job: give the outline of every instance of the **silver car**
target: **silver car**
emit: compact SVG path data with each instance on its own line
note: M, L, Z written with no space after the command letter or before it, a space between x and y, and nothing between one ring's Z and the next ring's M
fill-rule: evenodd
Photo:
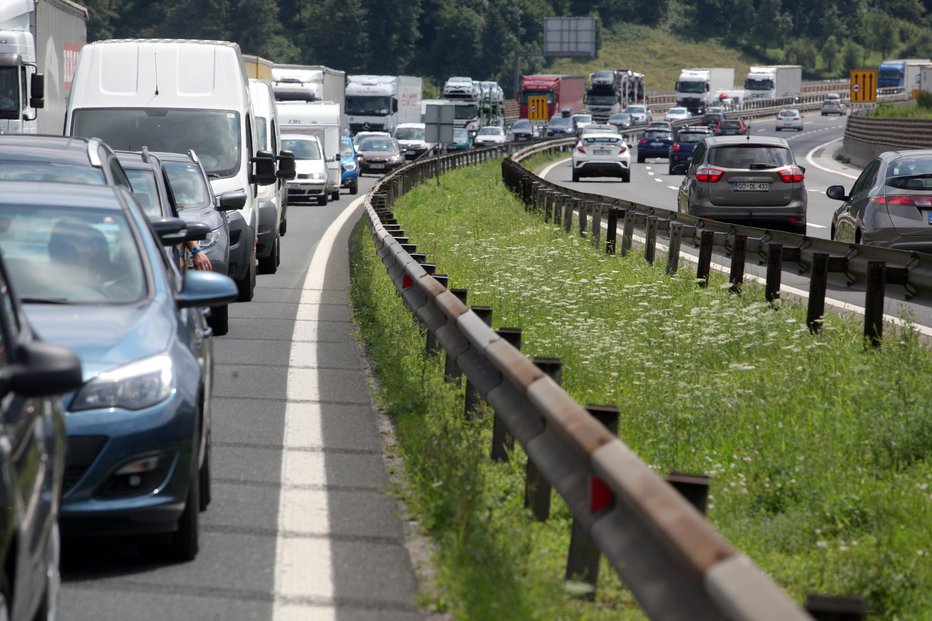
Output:
M804 183L804 168L797 164L793 153L785 139L765 136L706 137L696 148L686 175L678 191L678 211L689 215L739 224L782 229L801 234L806 234L807 195Z
M842 186L830 186L826 191L827 197L845 202L834 213L831 226L831 238L841 241L884 246L907 251L932 252L932 149L883 152L865 167L847 196Z
M795 109L785 109L779 111L776 117L775 131L781 131L785 129L792 129L798 131L803 131L803 117L799 110Z

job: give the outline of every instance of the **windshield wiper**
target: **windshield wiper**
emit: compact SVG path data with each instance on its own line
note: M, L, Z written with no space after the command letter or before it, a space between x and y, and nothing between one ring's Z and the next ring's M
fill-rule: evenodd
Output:
M67 304L71 302L66 298L50 298L28 297L21 297L19 302L26 304L48 304L52 305Z

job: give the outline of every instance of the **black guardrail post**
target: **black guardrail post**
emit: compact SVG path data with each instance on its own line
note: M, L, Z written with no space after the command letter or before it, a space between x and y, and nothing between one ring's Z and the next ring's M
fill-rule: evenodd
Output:
M510 454L514 447L514 439L501 417L496 413L493 419L492 442L490 455L492 460L502 462L508 462ZM520 328L507 328L503 327L496 330L496 334L520 352L521 346L521 336L522 332Z
M573 200L569 195L561 194L562 207L563 211L563 225L564 231L568 234L571 232L574 206Z
M608 207L605 253L610 254L615 254L616 250L617 231L618 221L618 215L619 209L613 205Z
M879 347L881 343L883 326L883 314L885 294L885 286L886 280L885 275L886 263L877 261L869 261L868 266L865 299L864 337L868 338L872 347Z
M592 231L591 236L593 245L597 248L601 246L601 236L602 220L603 204L596 202L591 202L591 209L592 220L591 229Z
M630 208L625 210L623 221L623 230L621 250L621 256L624 257L630 252L633 240L634 216L633 209Z
M825 298L827 287L829 254L825 253L813 253L812 258L809 296L807 314L807 325L811 333L820 333L825 309Z
M733 293L740 294L743 283L747 244L747 235L743 234L736 234L734 237L734 244L732 252L729 280L731 284L730 291Z
M658 218L653 215L647 216L647 221L645 245L645 259L649 264L653 264L655 259L658 222Z
M669 229L669 241L667 257L666 273L673 276L678 270L679 258L682 236L682 232L683 226L681 222L670 222Z
M571 528L571 534L565 576L569 588L575 593L587 600L594 600L597 588L599 568L599 561L601 553L584 526L574 517ZM619 409L614 406L587 405L586 410L609 430L615 437L618 433Z
M538 521L546 521L549 516L551 500L551 486L529 457L526 466L526 478L524 507L531 509L534 518ZM537 367L559 385L562 385L562 360L555 358L536 357L532 361Z
M714 231L702 230L700 236L699 253L696 277L699 282L700 287L707 287L709 279L712 253L714 242Z
M586 237L586 232L588 227L589 207L588 201L575 198L573 200L575 210L578 215L578 227L579 235L582 239Z
M710 477L704 474L691 474L676 472L672 472L666 476L666 481L675 489L701 513L705 514L707 510L709 485Z
M783 244L775 242L769 242L767 245L767 264L766 279L765 298L767 302L773 303L780 299L780 291L782 276L783 254Z
M866 617L866 603L864 597L854 596L829 596L810 593L807 597L804 608L816 621L863 621Z
M467 377L465 388L464 413L467 418L472 417L482 401L481 393L475 388ZM493 311L491 307L475 306L470 308L485 324L491 327Z

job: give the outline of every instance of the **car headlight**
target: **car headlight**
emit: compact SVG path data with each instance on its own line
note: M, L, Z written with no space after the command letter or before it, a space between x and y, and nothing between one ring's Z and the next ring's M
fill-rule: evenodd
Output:
M325 178L323 173L311 173L310 175L310 179L315 180L322 180Z
M348 171L352 171L356 169L356 167L357 167L355 162L347 162L347 163L342 166L344 166L344 170Z
M205 239L198 242L198 246L203 249L207 249L213 246L217 243L220 238L220 227L211 231Z
M73 412L92 409L119 408L130 410L138 410L153 406L169 397L173 390L173 374L172 361L168 355L162 354L134 362L112 370L101 373L83 387L74 398L69 409Z
M393 163L395 163L401 160L403 155L397 154L395 155L390 156L389 161Z

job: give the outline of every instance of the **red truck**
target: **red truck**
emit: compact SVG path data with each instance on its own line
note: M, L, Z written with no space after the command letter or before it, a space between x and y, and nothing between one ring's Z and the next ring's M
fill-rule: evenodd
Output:
M586 84L586 78L582 76L548 75L523 75L521 86L516 99L520 105L520 117L540 121L547 121L553 116L568 108L573 113L584 113L584 99ZM542 106L543 102L542 98L546 98L546 109Z

